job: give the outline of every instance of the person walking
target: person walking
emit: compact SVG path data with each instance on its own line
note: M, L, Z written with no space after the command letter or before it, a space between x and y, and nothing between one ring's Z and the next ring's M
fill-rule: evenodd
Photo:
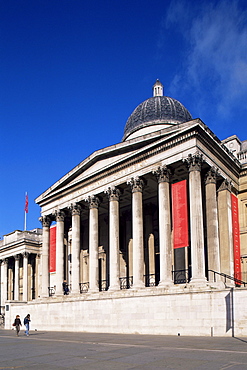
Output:
M64 293L64 295L68 295L69 293L69 288L66 280L64 280L62 284Z
M20 328L20 326L22 326L21 322L20 317L19 315L16 315L16 317L14 321L13 326L15 326L16 330L16 336L19 336Z
M29 336L29 324L31 320L30 319L30 314L28 314L24 319L24 324L26 328L25 332L26 336Z

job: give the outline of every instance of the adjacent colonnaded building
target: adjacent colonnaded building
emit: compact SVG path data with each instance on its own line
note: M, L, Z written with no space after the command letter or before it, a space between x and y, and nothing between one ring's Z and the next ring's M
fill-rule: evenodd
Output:
M16 231L4 237L0 245L1 273L1 305L6 314L5 327L9 329L16 314L23 316L30 312L32 319L32 328L39 330L69 330L93 332L165 334L220 336L247 335L247 287L244 283L247 279L247 141L241 142L235 134L222 142L200 119L193 119L189 112L179 101L163 95L163 86L158 79L153 87L153 96L137 106L127 121L121 143L94 152L37 198L36 202L41 208L41 219L43 230L38 229L27 232ZM62 284L65 279L70 287L70 295L63 295Z

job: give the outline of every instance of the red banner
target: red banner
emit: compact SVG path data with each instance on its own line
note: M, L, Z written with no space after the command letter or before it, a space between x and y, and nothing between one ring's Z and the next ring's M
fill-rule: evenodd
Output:
M183 180L172 185L172 208L173 230L173 242L174 248L180 248L189 246L188 222L188 212L187 189L187 181Z
M239 222L238 201L237 197L233 194L231 194L231 199L232 219L232 224L233 240L233 244L234 264L234 277L237 279L241 280L241 269L240 248L240 235Z
M55 272L56 270L56 225L54 225L50 227L50 262L50 272Z

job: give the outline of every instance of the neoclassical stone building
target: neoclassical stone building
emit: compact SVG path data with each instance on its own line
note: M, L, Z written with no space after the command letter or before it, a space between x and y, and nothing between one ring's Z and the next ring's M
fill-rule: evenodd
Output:
M0 255L1 267L0 276L1 280L0 299L1 312L4 312L4 307L6 300L13 301L29 301L38 297L39 285L38 273L40 264L39 261L42 244L42 229L37 229L29 231L24 231L16 230L10 234L4 235L3 240L0 241Z
M235 292L235 298L247 303L247 294L243 282L246 278L245 258L247 254L246 240L247 236L247 142L241 142L235 135L221 142L200 119L193 119L187 109L175 99L163 96L163 86L158 79L153 87L153 96L137 106L127 121L122 141L115 145L96 151L59 180L36 199L41 208L41 220L43 228L42 250L39 271L40 286L39 299L29 303L29 310L35 317L37 310L48 309L51 319L47 325L58 331L58 323L65 314L70 317L72 328L77 331L75 316L81 318L83 324L80 330L95 331L128 332L175 334L178 330L186 334L217 335L229 335L231 324L228 318ZM63 297L62 282L66 279L70 287L70 295ZM14 313L18 306L10 303L10 312ZM247 331L244 326L239 328L239 336ZM171 324L164 326L164 320ZM241 317L242 324L247 319ZM206 315L200 317L202 310Z

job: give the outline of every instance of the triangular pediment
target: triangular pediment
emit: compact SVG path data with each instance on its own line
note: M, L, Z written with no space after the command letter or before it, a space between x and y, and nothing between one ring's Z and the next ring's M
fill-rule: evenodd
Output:
M201 120L198 119L178 125L174 126L168 129L161 130L126 141L98 150L94 152L49 188L36 199L36 203L39 204L47 199L57 195L64 190L82 185L87 181L103 172L111 169L118 165L134 158L137 154L139 156L146 151L151 149L160 143L166 141L168 142L176 137L178 137L187 130L191 130L192 126L205 126Z

